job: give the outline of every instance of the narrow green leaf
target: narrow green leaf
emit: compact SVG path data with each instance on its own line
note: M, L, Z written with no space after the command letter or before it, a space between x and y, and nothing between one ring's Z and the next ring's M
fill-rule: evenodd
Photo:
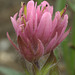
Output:
M59 54L57 49L55 49L54 52L54 54L56 58L56 60L58 60Z

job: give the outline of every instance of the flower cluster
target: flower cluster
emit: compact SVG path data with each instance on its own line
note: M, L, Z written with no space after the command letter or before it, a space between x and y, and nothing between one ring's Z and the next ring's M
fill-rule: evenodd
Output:
M24 57L26 59L31 62L38 60L40 57L49 53L51 53L49 52L55 49L53 48L56 48L66 37L69 33L71 28L66 32L65 31L66 28L68 23L68 17L67 13L66 16L64 13L66 9L65 9L61 12L57 11L55 14L55 16L53 20L52 21L53 16L52 18L53 12L53 6L50 6L48 2L47 1L43 1L40 5L37 6L37 1L35 4L33 0L32 0L28 2L27 5L27 7L25 3L22 3L22 6L19 12L19 15L17 19L17 17L18 13L15 14L14 17L11 17L11 20L14 28L17 35L18 48L16 46L11 40L8 33L7 34L8 38L12 44Z

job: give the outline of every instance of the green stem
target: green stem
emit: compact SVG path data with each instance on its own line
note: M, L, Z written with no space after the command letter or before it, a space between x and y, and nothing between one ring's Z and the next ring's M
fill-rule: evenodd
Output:
M56 57L54 55L53 51L52 51L45 64L41 70L42 75L46 75L48 72L52 70L53 67L54 69L57 64L56 59ZM57 73L56 70L55 72ZM54 74L49 74L52 75ZM52 71L52 72L53 72L54 71Z
M30 75L30 74L26 68L25 71L26 75Z
M34 72L34 75L47 75L50 72L52 73L50 75L56 74L56 75L59 75L59 73L58 73L58 67L57 67L56 57L54 55L53 51L52 50L47 60L41 70L39 69L39 67L37 66L37 64L33 63L33 72ZM51 71L52 71L52 72Z
M41 73L39 69L36 64L33 63L33 74L36 75L41 75Z
M31 75L28 70L26 64L25 60L23 63L22 61L22 65L24 69L26 75Z

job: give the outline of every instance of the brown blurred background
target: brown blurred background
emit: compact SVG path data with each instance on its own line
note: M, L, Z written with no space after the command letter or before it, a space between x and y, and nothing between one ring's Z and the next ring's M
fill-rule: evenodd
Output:
M11 22L10 17L11 16L12 16L17 12L19 11L20 7L20 5L21 1L27 2L27 0L4 0L0 0L0 66L4 66L8 67L22 71L23 71L23 67L22 69L20 62L19 64L18 60L21 60L19 53L16 52L15 47L14 49L7 38L6 33L6 32L10 32L9 33L13 41L17 40L16 39L16 36Z

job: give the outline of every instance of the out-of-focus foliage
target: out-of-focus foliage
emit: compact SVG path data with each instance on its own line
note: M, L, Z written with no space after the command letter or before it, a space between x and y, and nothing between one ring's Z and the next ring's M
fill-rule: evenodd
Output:
M37 5L42 4L40 3L44 0L33 0L37 2Z
M0 73L2 73L4 75L26 75L22 73L9 68L4 67L0 67Z
M73 20L71 20L71 22L72 26L71 24L72 28L70 35L65 39L61 45L63 53L64 60L67 68L68 75L75 75L75 0L74 1L72 0L55 0L57 1L56 4L56 10L60 10L59 11L63 9L61 8L65 8L64 7L67 2L69 6L74 14L70 16L73 16ZM57 57L57 53L59 52L55 52L55 53Z
M65 7L66 1L67 0L56 0L56 9L55 7L56 11L58 10L60 11Z
M67 0L68 3L72 10L75 12L75 0Z

